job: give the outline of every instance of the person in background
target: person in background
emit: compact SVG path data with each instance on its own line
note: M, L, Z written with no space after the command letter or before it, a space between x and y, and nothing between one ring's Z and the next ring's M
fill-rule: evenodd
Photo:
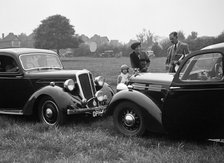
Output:
M173 45L170 46L167 51L167 58L165 63L166 67L166 71L167 70L170 72L176 72L175 67L175 66L180 64L180 63L187 54L189 54L189 49L187 44L182 42L178 40L178 36L177 32L173 32L169 34L169 38L170 40Z
M117 84L122 83L127 84L128 81L130 77L129 71L129 67L125 64L121 66L121 72L119 76L118 74L117 83Z
M133 51L130 55L130 59L131 65L134 70L137 69L141 72L146 72L148 71L149 63L150 65L150 60L147 54L141 50L141 44L140 42L136 42L132 44L131 47Z

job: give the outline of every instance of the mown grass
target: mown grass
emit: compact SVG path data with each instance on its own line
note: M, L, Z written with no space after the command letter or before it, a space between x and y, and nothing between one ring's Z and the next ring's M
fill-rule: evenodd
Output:
M157 135L149 133L145 136L140 138L136 137L125 137L116 132L114 129L111 117L99 118L92 118L88 116L73 116L69 117L69 121L66 125L56 128L43 125L25 117L0 115L0 162L69 162L158 162L177 163L181 162L185 163L192 162L223 162L224 158L224 148L222 144L205 141L192 141L172 139L163 135ZM63 61L64 65L66 69L80 69L85 68L91 70L95 76L100 75L104 76L107 80L107 82L115 86L116 82L116 78L119 73L119 68L121 64L125 63L129 65L129 58L80 58L67 59ZM159 59L153 59L150 68L153 72L158 71L163 72L164 58Z
M117 77L120 73L120 66L123 64L127 64L130 68L130 61L128 57L116 58L91 58L81 57L77 57L75 58L63 58L64 67L67 69L86 69L92 72L95 77L100 75L106 78L106 82L107 82L113 86L117 85L116 84ZM150 65L149 70L152 72L165 72L165 58L153 58ZM132 73L132 69L130 69L130 73Z

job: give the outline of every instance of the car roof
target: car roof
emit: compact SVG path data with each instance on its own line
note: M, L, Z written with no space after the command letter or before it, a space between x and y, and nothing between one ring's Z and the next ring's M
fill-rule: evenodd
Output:
M56 54L57 53L51 50L42 49L28 48L6 48L4 49L0 49L0 52L8 53L12 53L16 55L24 54L29 53L52 53Z
M202 48L202 50L214 49L223 48L224 48L224 42L222 43L221 43L210 45L206 47Z

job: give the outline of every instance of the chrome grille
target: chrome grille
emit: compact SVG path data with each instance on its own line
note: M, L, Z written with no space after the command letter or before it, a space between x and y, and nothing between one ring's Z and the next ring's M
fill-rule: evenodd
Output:
M77 82L79 86L80 90L80 95L81 93L82 98L84 98L88 100L92 99L95 95L95 87L93 82L92 75L89 71L85 70L78 72L77 75Z

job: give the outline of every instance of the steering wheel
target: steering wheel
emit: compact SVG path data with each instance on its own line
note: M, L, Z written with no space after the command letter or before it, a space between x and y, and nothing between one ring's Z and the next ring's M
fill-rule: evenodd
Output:
M211 77L209 77L209 73L205 70L204 70L198 73L198 79L201 80L207 80Z

